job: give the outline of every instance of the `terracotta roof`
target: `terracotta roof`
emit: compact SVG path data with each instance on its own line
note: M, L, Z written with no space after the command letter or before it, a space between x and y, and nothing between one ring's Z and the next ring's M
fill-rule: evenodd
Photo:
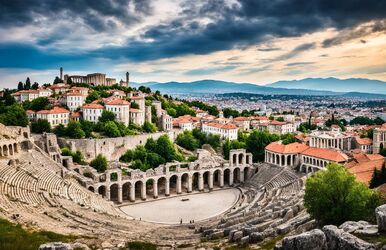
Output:
M81 107L84 109L104 109L104 106L100 104L96 103L89 103L91 104L86 104Z
M77 87L75 86L70 89L75 90L89 90L89 88L85 87Z
M80 117L81 116L80 112L72 112L71 115L71 117Z
M211 122L210 123L206 123L205 125L218 128L223 129L237 129L236 125L229 123L223 124Z
M65 85L53 85L48 87L48 88L53 89L70 88L69 87L71 86L67 84L63 84Z
M268 145L267 145L265 149L274 152L284 154L293 154L300 153L304 151L310 147L306 145L296 142L289 144L285 145L281 143L277 142L273 142Z
M130 103L128 101L119 99L116 99L111 101L105 104L109 105L130 105Z
M380 170L385 162L384 158L381 159L371 160L366 161L358 162L355 160L350 162L346 164L345 165L349 172L354 174L356 176L357 180L366 184L369 184L375 167L378 170Z
M284 125L288 123L286 122L284 122L273 120L269 123L272 125Z
M341 152L329 149L315 148L314 148L311 147L302 152L303 155L305 155L318 158L336 162L343 162L348 160L348 156L345 154Z
M70 113L70 111L64 108L55 106L53 109L49 110L41 110L36 113L38 114L53 114L66 113Z
M140 113L141 111L142 110L131 108L130 107L130 112L136 113Z
M371 145L373 143L372 139L368 138L361 138L357 137L356 140L357 143L361 145Z
M69 96L81 96L83 95L79 92L68 92L64 95Z
M144 99L144 96L132 96L131 99L133 100L137 100Z
M353 154L353 158L358 162L363 162L373 160L377 160L382 159L385 157L379 154L366 154L361 152L359 153L355 153Z
M32 110L28 110L25 112L33 114L36 112Z
M247 117L237 117L233 119L236 121L248 121L251 119Z

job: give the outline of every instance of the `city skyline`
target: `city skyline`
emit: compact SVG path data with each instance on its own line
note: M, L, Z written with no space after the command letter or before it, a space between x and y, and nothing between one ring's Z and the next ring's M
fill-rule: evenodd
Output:
M30 1L26 3L1 1L0 33L7 35L0 37L0 87L12 87L19 81L24 81L26 76L40 83L51 82L61 66L70 74L82 74L102 72L120 80L128 70L134 82L159 81L190 81L208 79L264 84L280 80L290 80L311 77L331 77L346 78L357 77L381 80L386 80L386 40L385 1L368 1L364 4L358 1L266 1L227 0L221 1L201 1L197 2L165 0L161 1L128 1L96 3L92 1L79 1L72 3L65 1Z

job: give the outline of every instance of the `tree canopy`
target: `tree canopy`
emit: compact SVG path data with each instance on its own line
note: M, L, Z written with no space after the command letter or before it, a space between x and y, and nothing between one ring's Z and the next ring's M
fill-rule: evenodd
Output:
M31 132L33 133L37 133L50 132L51 130L51 126L49 122L45 119L39 119L36 121L31 122Z
M97 170L99 172L97 173L102 173L106 171L107 167L107 159L102 154L98 154L97 157L90 162L90 166Z
M341 165L332 163L327 166L327 171L319 171L313 176L307 179L305 192L304 203L307 210L312 216L323 224L330 224L339 225L344 222L350 220L356 221L361 220L370 220L373 216L375 207L379 204L379 198L372 190L368 188L362 183L356 181L355 176L347 172L347 170Z
M246 147L247 151L252 153L253 155L253 159L255 162L258 161L263 161L264 159L264 151L266 146L272 142L280 140L280 136L276 134L272 134L267 131L263 131L253 130L246 140Z

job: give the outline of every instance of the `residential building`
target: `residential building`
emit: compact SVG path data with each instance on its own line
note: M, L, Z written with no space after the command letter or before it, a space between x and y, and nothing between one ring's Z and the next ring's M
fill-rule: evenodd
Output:
M89 103L91 104L86 104L82 106L82 112L83 118L84 120L92 122L97 123L102 114L103 110L104 110L104 106L100 104L94 103Z
M67 107L72 111L74 111L81 107L84 104L85 100L86 97L79 92L67 92L65 95L66 103Z
M208 123L206 123L202 124L202 132L218 135L223 139L234 140L236 140L238 135L238 130L236 126L236 125L229 123L224 124L212 122Z
M137 125L142 126L144 125L145 121L145 112L139 109L130 108L130 122Z
M121 122L127 126L130 122L130 104L128 101L119 99L114 99L116 100L109 101L105 106L107 111L110 111L114 113L116 117L117 121Z
M55 127L60 124L62 124L66 126L69 122L70 116L70 111L61 107L59 107L55 106L53 109L49 110L41 110L37 112L36 113L36 119L44 119L48 121L50 123L51 127Z

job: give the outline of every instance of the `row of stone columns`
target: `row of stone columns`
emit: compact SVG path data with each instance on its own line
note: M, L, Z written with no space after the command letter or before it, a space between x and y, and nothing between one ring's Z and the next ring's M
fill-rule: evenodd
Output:
M325 138L311 137L311 147L324 148L337 148L343 150L344 150L344 148L345 140L346 140L348 144L348 148L350 149L351 147L349 138L332 138L334 139Z
M268 151L265 151L265 162L281 166L293 166L295 165L296 155L292 154L288 155L281 154ZM284 155L284 159L283 157Z
M204 174L208 174L207 184L210 191L214 186L214 172L197 172L195 173L187 176L187 192L190 193L193 191L193 176L197 173L198 175L198 191L204 191ZM139 181L141 183L140 188L140 198L145 201L147 197L146 186L146 181L148 180L141 180L130 182L129 189L129 200L133 202L136 197L136 185ZM105 188L104 194L107 200L111 200L111 189L114 185L118 185L117 191L118 193L117 200L120 204L123 200L123 184L119 182L114 184L110 185L110 182L106 183L107 186L103 185L99 186ZM150 179L153 180L152 186L153 190L153 198L158 198L159 194L158 185L158 181L163 177L156 179ZM184 175L179 175L181 176L177 176L176 183L176 193L181 195L182 191L182 179ZM224 187L224 183L225 171L218 171L218 183L220 188ZM170 196L170 178L165 178L165 188L164 192L165 196ZM229 177L228 182L230 186L234 184L234 173L237 169L229 170ZM244 183L244 169L239 169L239 179L240 183ZM98 188L93 191L97 194L99 192Z
M10 156L14 155L14 154L19 152L18 144L16 143L11 143L9 144L5 144L0 146L0 156Z
M325 160L324 160L311 157L305 156L303 156L302 161L303 163L315 166L322 168L326 167L326 165L330 162Z

